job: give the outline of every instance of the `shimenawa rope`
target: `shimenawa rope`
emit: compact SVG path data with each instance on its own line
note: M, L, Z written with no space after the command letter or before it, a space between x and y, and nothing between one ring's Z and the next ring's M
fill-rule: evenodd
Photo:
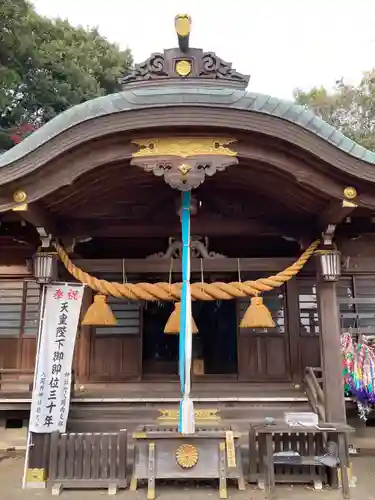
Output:
M124 283L112 282L94 277L74 265L64 249L61 245L54 243L54 248L65 267L74 278L87 285L93 290L101 294L129 300L135 300L156 301L160 300L171 301L178 301L180 297L182 284L162 282L156 283ZM316 250L319 244L319 239L309 246L295 263L275 275L253 281L238 282L191 283L191 293L192 299L205 301L212 300L227 300L239 297L255 296L281 286L295 276L303 267Z

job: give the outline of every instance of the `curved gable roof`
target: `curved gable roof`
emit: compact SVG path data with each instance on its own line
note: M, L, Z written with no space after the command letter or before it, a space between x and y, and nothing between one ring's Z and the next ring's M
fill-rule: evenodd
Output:
M60 114L26 138L20 143L0 156L0 168L11 165L36 150L41 146L71 128L84 122L97 118L131 110L173 106L195 106L224 108L268 115L291 122L323 139L327 142L355 158L370 164L375 164L375 153L361 146L318 117L311 111L295 103L264 95L240 90L216 87L158 86L153 87L128 89L118 93L100 97L73 107Z

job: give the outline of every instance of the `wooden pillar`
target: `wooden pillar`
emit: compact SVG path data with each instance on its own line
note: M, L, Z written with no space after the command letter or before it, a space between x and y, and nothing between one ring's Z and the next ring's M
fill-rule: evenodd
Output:
M86 383L89 381L90 369L91 336L91 326L86 326L80 325L79 328L80 333L79 338L77 358L77 377L79 383ZM82 321L89 307L92 303L92 290L86 286L82 304L81 316L80 321Z
M320 331L323 377L326 418L327 421L337 423L346 422L346 415L343 380L342 373L342 357L340 347L340 337L341 331L340 327L338 306L336 288L336 282L326 282L318 279L317 283L317 287L320 321Z

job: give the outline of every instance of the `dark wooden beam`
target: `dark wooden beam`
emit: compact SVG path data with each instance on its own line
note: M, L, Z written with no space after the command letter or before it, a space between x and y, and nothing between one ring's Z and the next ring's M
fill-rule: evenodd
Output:
M92 274L103 273L117 273L122 274L125 265L126 274L151 273L159 273L167 275L170 271L170 259L72 259L75 265ZM240 266L241 272L268 272L275 273L283 270L292 264L297 259L280 257L282 258L246 258L240 259ZM219 258L207 259L203 259L204 272L238 272L238 267L239 263L237 258ZM201 259L192 258L191 261L191 271L200 273L202 264ZM181 272L181 260L175 259L173 265L173 272L177 273ZM314 271L313 265L309 263L304 267L304 271L310 272Z
M177 216L175 218L153 223L149 221L145 220L136 225L133 221L117 221L101 219L97 220L85 219L66 221L60 232L60 236L73 236L77 238L96 237L129 237L133 238L158 237L162 238L180 234L181 230L180 223ZM288 225L284 223L281 227L272 223L254 219L245 219L222 217L202 217L196 219L192 218L191 227L191 233L210 237L217 236L253 235L262 236L285 236L297 239L309 235L310 229L304 225L292 222Z
M24 265L0 265L0 276L3 277L26 277L31 275L31 270L28 266Z
M324 232L328 225L338 225L347 217L352 214L352 212L358 207L355 203L344 200L336 200L332 202L327 208L319 217L319 229Z
M47 234L55 235L58 233L57 228L57 224L54 218L47 209L42 206L40 202L34 202L27 205L27 210L17 212L21 218L30 224L38 230L43 228Z

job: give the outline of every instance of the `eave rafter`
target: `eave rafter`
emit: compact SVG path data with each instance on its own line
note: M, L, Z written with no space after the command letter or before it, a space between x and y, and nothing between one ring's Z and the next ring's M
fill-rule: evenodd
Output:
M344 196L342 200L337 200L333 201L325 211L319 216L320 227L323 228L330 224L336 225L340 223L351 214L359 206L353 201L356 195L351 199L347 199L345 196L345 192L350 189L351 190L354 188L346 188L344 191Z

